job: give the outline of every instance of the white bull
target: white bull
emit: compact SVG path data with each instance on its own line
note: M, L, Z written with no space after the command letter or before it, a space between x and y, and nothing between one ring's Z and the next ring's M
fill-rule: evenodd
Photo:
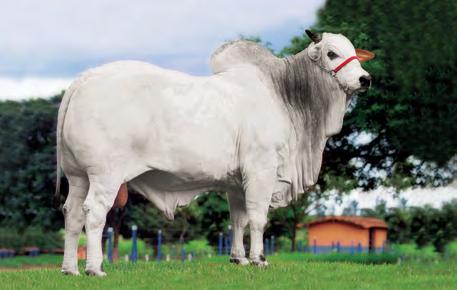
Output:
M345 110L350 96L368 88L370 81L368 73L361 68L359 61L345 61L355 55L354 47L345 36L327 33L320 35L307 32L313 40L308 48L296 55L284 59L276 58L267 50L251 42L241 41L225 44L213 54L211 61L214 74L206 77L197 77L157 67L146 63L131 61L114 62L86 71L70 87L65 94L58 115L57 145L58 175L61 166L69 182L69 193L63 208L65 217L65 250L62 273L77 275L77 247L79 235L84 225L87 237L86 274L103 276L101 239L107 213L112 206L121 184L126 183L154 203L167 217L172 218L176 206L186 205L199 193L214 190L227 192L234 237L231 252L231 262L248 264L243 245L243 230L249 224L251 237L250 262L261 266L268 265L263 256L263 233L269 207L283 206L316 182L320 168L323 150L328 137L340 131Z

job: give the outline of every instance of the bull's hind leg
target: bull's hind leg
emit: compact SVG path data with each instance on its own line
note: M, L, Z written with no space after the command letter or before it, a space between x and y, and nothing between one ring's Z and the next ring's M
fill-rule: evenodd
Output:
M64 255L61 272L65 274L72 275L79 275L77 251L79 237L85 222L85 217L82 208L83 203L87 195L89 184L87 177L82 177L68 176L69 184L69 193L63 208L65 220L65 242Z
M103 229L106 221L106 217L113 204L122 181L114 176L101 176L89 175L90 184L88 194L86 200L84 201L83 208L86 216L85 229L87 237L87 255L85 272L89 275L100 276L105 276L106 274L101 268L103 260L102 246L101 242Z
M247 214L246 207L245 197L243 192L231 192L227 194L229 203L230 211L230 216L232 224L233 234L233 240L231 250L230 262L242 265L246 265L250 263L249 262L245 255L245 251L243 242L244 230L247 225L249 221Z

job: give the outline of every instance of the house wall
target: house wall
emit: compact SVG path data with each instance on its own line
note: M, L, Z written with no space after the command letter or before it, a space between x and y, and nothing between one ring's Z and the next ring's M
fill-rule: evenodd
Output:
M385 242L387 239L387 229L376 228L374 232L374 242L373 244L375 248L382 248L384 245L385 247Z
M341 247L346 247L357 246L360 241L362 247L368 247L369 232L368 229L364 229L353 225L341 222L328 222L309 226L308 234L308 240L309 246L313 246L314 240L316 240L316 246L330 246L334 243L339 242ZM380 233L380 238L382 237Z

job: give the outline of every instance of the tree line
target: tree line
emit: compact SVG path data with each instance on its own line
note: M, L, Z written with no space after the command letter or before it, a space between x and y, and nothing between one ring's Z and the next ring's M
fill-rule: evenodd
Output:
M311 209L316 208L319 198L326 198L332 188L342 194L355 187L371 189L380 185L404 188L414 185L426 185L437 186L451 182L456 176L457 119L457 30L450 27L457 27L457 1L367 0L329 0L319 12L314 31L341 33L347 36L356 46L376 52L375 59L363 65L373 78L372 88L366 93L358 97L346 116L341 133L331 138L325 149L322 171L316 187L289 207L272 212L271 227L276 235L288 236L293 242L296 238L296 225L305 221ZM52 232L63 227L63 217L59 209L52 206L55 176L55 133L57 113L62 94L48 99L40 99L17 102L11 101L0 101L0 225L16 227L23 231L30 226L39 226ZM142 198L132 195L126 209L113 213L110 223L116 224L117 231L128 234L127 225L134 223L139 224L145 235L163 225L170 229L170 239L205 237L213 241L219 231L226 231L228 224L228 214L225 196L220 194L203 195L186 209L179 209L175 223L169 223L151 206L146 204ZM309 41L305 34L292 38L290 45L275 53L283 57L296 53L306 47ZM357 141L360 134L369 135L369 141L361 143ZM66 184L64 179L62 192L66 192Z

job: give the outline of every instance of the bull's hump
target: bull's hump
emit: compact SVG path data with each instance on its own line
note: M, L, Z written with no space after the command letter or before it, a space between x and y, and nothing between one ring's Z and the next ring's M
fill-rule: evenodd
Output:
M217 73L228 70L233 67L245 64L248 64L256 66L263 70L264 67L274 64L278 59L266 48L254 42L250 41L241 40L239 41L233 41L224 44L215 50L211 57L210 63L213 73Z

